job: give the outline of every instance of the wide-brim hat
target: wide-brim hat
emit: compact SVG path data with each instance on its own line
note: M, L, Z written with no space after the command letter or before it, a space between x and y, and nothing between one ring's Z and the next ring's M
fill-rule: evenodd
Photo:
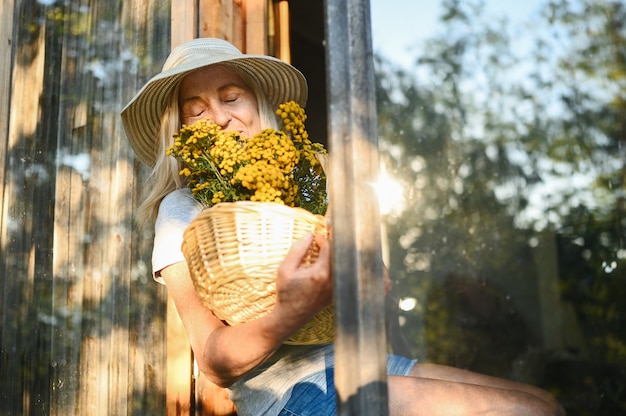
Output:
M157 161L157 142L160 128L161 118L169 102L172 92L186 74L194 70L206 66L219 63L231 65L241 69L253 80L275 108L286 101L295 101L301 105L305 105L308 91L306 80L302 73L289 64L277 58L263 55L244 54L226 40L212 38L197 38L174 48L164 64L162 71L147 82L143 88L136 94L121 112L123 126L132 148L139 159L152 168Z

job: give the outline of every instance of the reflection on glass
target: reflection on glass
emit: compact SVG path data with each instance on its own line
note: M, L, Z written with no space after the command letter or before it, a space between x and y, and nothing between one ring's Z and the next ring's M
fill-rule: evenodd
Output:
M383 56L376 62L381 156L387 174L403 187L396 200L396 185L382 186L392 211L383 210L388 244L386 257L397 298L392 306L402 336L393 340L392 347L427 361L441 362L536 384L553 391L571 415L616 415L626 413L626 273L625 220L626 63L626 7L622 0L484 2L426 2L372 0L382 4L406 39L415 27L433 28L398 65ZM79 410L96 414L158 414L163 413L165 376L164 292L149 280L150 231L137 228L132 217L137 185L145 173L134 163L119 123L119 109L148 77L157 72L169 48L170 2L76 1L24 1L3 4L3 24L11 24L12 67L2 73L10 78L8 132L1 147L3 184L0 253L0 414L67 414ZM493 8L529 6L533 14L504 22ZM408 7L438 8L441 19L416 23L420 10L408 12Z
M148 282L147 257L150 234L133 223L135 179L140 183L143 172L136 166L119 124L119 107L160 64L169 48L169 3L28 0L21 2L6 2L2 7L3 34L12 34L4 40L13 57L2 62L2 75L10 76L10 88L3 89L2 103L8 105L9 118L1 117L8 130L0 149L3 169L0 256L0 414L153 414L164 407L164 297L158 287Z
M413 355L424 361L439 362L540 385L554 392L571 415L614 415L626 412L626 296L624 191L626 111L626 7L622 1L595 0L564 2L536 1L528 19L502 20L494 2L438 2L439 21L400 62L388 58L381 43L377 65L380 155L390 175L405 186L404 210L385 216L390 270L398 300L399 325ZM414 4L410 16L428 14L433 5Z

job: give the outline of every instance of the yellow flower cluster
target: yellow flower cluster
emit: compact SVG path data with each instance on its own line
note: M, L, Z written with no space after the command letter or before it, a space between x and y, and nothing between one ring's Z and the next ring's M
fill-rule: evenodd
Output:
M184 125L174 137L174 143L167 149L166 154L175 157L181 164L180 175L186 178L187 184L196 198L209 207L217 203L245 200L281 203L290 206L299 206L317 214L324 214L327 206L326 177L316 154L327 154L322 144L310 142L305 126L306 115L303 108L294 102L288 102L280 105L277 114L284 124L280 130L266 129L251 138L241 137L238 132L225 131L209 120L201 120L189 126Z
M316 155L327 153L320 143L312 143L309 139L305 126L305 122L307 118L305 111L300 105L293 101L291 101L280 105L276 113L282 119L283 125L283 130L289 134L293 141L303 153L302 157L306 159L310 164L314 165L318 163Z

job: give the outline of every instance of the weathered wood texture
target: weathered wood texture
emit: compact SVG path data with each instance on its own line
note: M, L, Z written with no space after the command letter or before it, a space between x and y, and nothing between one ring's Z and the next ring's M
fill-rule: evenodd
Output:
M329 99L329 147L332 154L330 172L330 201L342 201L330 206L333 222L333 255L336 321L335 360L335 383L338 395L338 415L388 415L386 373L386 349L385 324L383 314L384 304L383 271L380 228L377 200L372 186L378 175L377 124L369 0L326 0L325 5L327 44L327 92Z
M169 48L169 8L163 9L161 1L74 1L49 3L24 1L2 2L2 37L0 153L2 209L0 213L0 414L110 415L163 413L165 406L165 290L151 281L149 269L150 231L140 229L132 222L140 184L146 172L136 163L118 122L121 105L159 68Z
M7 0L0 1L0 98L0 131L3 141L7 134L9 115L9 101L11 85L11 67L12 33L14 20L13 16L14 10L14 3ZM6 160L6 146L0 146L0 161ZM0 184L4 183L4 169L0 169ZM0 216L0 230L2 222L2 216Z

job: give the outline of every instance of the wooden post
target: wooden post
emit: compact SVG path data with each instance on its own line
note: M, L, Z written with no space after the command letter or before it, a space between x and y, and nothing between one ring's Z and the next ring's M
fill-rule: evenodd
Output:
M335 288L336 330L335 352L336 358L335 380L338 396L338 415L383 416L388 414L386 374L386 348L384 310L384 291L379 212L373 185L378 173L377 126L369 2L365 0L327 0L325 6L326 21L329 134L329 148L331 156L330 181L330 201L332 220L334 284Z
M268 54L268 5L266 0L245 0L245 12L244 16L245 20L245 46L241 49L244 53L253 54Z
M1 44L0 53L0 97L3 97L0 101L0 140L3 140L8 134L9 108L9 100L4 97L10 97L11 73L11 65L12 61L11 56L13 37L12 38L13 24L13 12L14 14L13 2L3 1L0 4L0 40ZM3 142L0 146L0 161L4 162L6 155L6 147ZM4 169L0 169L0 184L4 184Z
M170 22L171 28L171 38L170 43L172 48L197 37L199 32L199 18L198 20L199 9L198 0L171 0L171 18Z
M274 1L274 24L275 28L274 43L274 52L276 57L286 62L291 63L290 30L289 2L285 0Z

